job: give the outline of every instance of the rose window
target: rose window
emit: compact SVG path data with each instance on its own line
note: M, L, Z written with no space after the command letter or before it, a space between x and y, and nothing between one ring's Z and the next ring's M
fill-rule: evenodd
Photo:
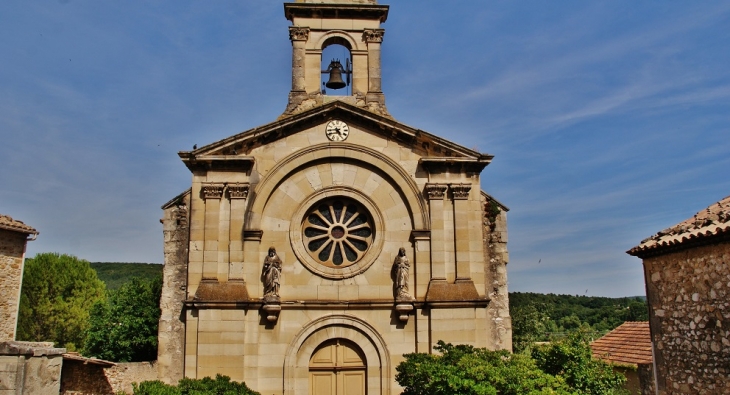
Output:
M304 244L309 255L323 265L336 268L347 267L359 261L367 251L372 243L374 230L370 215L361 205L350 199L344 198L334 198L317 203L305 216L302 227L304 236Z

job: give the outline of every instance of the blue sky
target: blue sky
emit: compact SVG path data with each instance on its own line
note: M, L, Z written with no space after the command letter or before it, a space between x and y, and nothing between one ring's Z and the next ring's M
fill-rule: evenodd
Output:
M397 120L496 156L482 174L482 187L509 207L509 290L611 296L644 295L641 263L624 252L651 234L687 218L730 193L730 2L635 1L391 1L391 6L383 48L383 86L389 111ZM0 3L0 211L37 228L41 235L28 245L28 254L55 250L93 261L162 262L161 205L190 185L190 174L176 154L274 120L284 110L290 85L291 48L282 3L275 1L134 1L128 2L7 0Z

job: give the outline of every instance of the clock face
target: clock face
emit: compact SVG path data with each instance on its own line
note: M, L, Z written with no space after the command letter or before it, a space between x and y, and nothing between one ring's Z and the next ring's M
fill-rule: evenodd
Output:
M338 120L333 120L327 124L326 129L326 135L329 140L334 141L344 141L348 136L349 132L349 128L347 124L342 121Z

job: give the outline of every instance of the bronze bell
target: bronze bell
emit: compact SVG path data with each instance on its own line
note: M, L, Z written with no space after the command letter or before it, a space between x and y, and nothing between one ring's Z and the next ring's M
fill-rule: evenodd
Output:
M330 76L329 77L329 81L324 85L330 89L334 89L334 90L343 88L347 85L342 78L342 66L339 61L333 60L330 64L328 68Z

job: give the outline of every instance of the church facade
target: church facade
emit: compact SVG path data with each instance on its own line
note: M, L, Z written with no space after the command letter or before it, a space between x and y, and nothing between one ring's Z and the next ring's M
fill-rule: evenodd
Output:
M179 155L192 174L192 187L163 206L165 262L159 341L158 367L160 378L172 383L183 377L199 378L224 374L266 394L395 394L401 391L393 377L404 353L429 352L438 340L494 349L512 349L507 289L506 208L480 188L480 174L493 158L396 121L387 111L380 81L380 49L389 8L372 0L331 0L327 2L304 1L284 4L292 47L292 86L286 111L273 122ZM343 64L322 60L322 49L334 44L347 48L350 57ZM331 81L338 80L353 94L341 96L328 95L321 85L328 72Z

